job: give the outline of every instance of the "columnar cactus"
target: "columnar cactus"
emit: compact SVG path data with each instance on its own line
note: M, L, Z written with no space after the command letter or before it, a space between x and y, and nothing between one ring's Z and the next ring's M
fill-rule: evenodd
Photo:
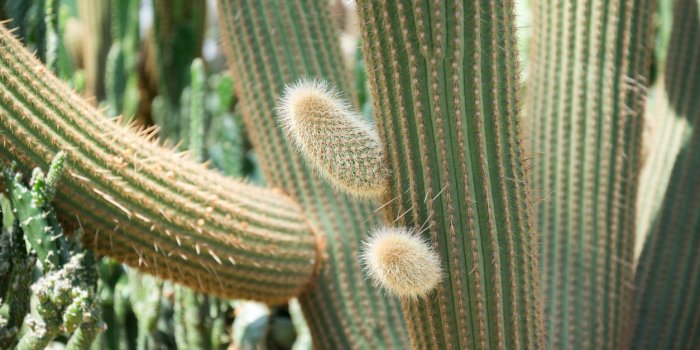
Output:
M634 287L633 252L635 232L635 204L640 163L642 119L650 68L653 1L642 0L626 1L540 1L534 5L533 51L526 112L532 131L531 151L534 157L533 186L544 197L539 204L537 214L538 230L541 235L541 251L548 347L552 349L624 349L630 326L631 296Z
M2 158L16 160L22 170L46 165L56 151L65 150L67 172L56 193L56 206L65 222L85 228L84 245L150 273L178 281L199 290L229 297L249 298L274 303L283 302L305 290L319 263L318 237L297 204L278 190L259 188L228 179L183 156L163 148L104 117L54 77L5 29L0 28L0 141Z
M635 287L636 291L633 317L634 331L631 338L632 349L691 349L700 347L700 334L697 330L700 323L700 194L700 182L698 178L700 162L700 2L696 0L680 0L674 2L674 19L661 94L659 114L649 117L680 121L685 126L685 133L676 137L680 144L680 151L676 157L672 154L665 154L673 163L667 189L655 218L650 224L649 234L638 264ZM674 148L665 148L653 153L673 152Z
M434 291L422 298L405 298L402 303L413 347L422 349L503 348L541 348L543 332L539 304L538 268L535 233L530 222L520 129L518 94L518 61L513 2L498 4L493 1L457 1L434 4L427 1L368 1L357 3L364 44L364 55L374 100L373 110L387 155L387 165L391 172L388 190L383 199L388 220L398 225L412 228L428 241L439 255L444 275Z

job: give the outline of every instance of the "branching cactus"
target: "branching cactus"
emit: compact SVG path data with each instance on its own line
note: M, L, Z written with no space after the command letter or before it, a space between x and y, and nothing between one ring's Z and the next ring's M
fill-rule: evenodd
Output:
M529 82L527 115L532 131L531 151L536 154L532 185L544 198L539 204L537 214L538 228L541 234L541 251L548 347L552 349L624 349L630 326L631 296L634 286L633 253L635 229L635 204L640 163L642 119L650 68L653 1L552 1L535 3L531 78Z

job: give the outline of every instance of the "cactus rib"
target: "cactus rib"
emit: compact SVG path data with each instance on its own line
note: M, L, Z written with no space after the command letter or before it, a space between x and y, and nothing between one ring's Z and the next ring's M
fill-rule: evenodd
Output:
M522 163L523 159L519 133L517 45L512 1L458 1L433 3L429 1L367 1L358 1L365 62L374 99L373 108L380 134L385 144L392 173L390 188L385 198L388 219L421 232L439 254L445 275L437 289L424 298L403 301L403 309L408 325L413 347L421 349L542 348L542 324L539 314L536 237L531 227L526 202L527 190Z
M67 172L57 190L55 202L61 217L67 223L78 222L86 231L83 238L85 245L147 272L177 281L198 290L227 297L246 298L279 304L302 292L313 273L318 259L315 236L298 205L277 190L267 190L230 180L172 151L163 148L104 117L53 76L4 28L0 30L0 157L18 162L22 170L47 165L54 153L64 149Z

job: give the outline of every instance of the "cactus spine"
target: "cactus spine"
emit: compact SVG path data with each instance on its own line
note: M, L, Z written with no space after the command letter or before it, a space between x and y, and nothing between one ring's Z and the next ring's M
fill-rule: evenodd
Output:
M147 272L177 281L198 290L223 296L254 299L278 304L300 293L309 281L317 262L316 237L297 204L275 190L267 190L229 180L180 155L163 148L104 118L54 77L5 29L0 28L0 128L1 158L16 160L24 170L37 165L45 165L58 150L65 150L67 172L56 193L57 207L65 222L75 222L76 216L85 230L84 245Z
M583 1L550 1L536 3L534 10L533 48L527 114L532 127L532 153L537 154L532 178L533 188L544 196L538 207L537 218L541 241L542 272L547 328L547 344L550 349L624 349L629 330L633 281L633 252L635 229L635 206L640 162L641 128L651 56L651 28L654 0L618 1L587 0Z
M439 254L445 274L437 289L424 298L403 300L403 307L413 347L421 349L504 348L542 348L542 321L539 313L536 238L531 226L526 202L527 188L524 177L522 149L519 134L517 46L512 2L480 1L458 1L434 4L428 1L367 1L358 1L365 62L374 99L373 108L381 138L385 144L391 176L389 189L384 198L388 220L419 231Z
M342 91L351 92L348 72L344 70L341 55L329 14L328 0L219 0L218 5L224 45L236 84L236 91L241 100L246 127L260 160L265 179L270 185L282 188L300 203L311 224L324 235L325 245L323 253L326 258L311 289L298 297L309 325L315 347L323 349L368 348L404 348L408 347L404 324L396 300L385 295L364 278L357 253L367 232L380 221L378 215L371 215L375 207L369 203L357 203L343 195L339 195L310 169L285 139L283 130L277 127L274 110L284 86L304 76L321 77L333 83Z
M700 347L700 336L697 331L700 324L700 209L700 182L698 178L700 161L700 0L680 0L674 2L674 17L661 95L659 114L650 117L681 121L686 125L684 135L676 138L680 142L679 153L674 158L674 148L654 150L662 157L670 157L673 162L667 189L658 213L650 224L649 234L639 261L635 287L634 331L632 337L632 349L692 349ZM657 193L648 193L649 198Z

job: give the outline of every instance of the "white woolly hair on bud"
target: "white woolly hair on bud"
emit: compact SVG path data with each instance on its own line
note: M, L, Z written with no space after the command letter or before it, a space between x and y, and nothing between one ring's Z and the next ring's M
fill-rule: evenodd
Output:
M382 287L392 294L402 298L419 298L427 296L430 292L436 288L442 278L442 270L439 256L427 242L412 230L407 228L386 226L374 230L367 241L363 242L363 251L361 257L368 276L374 284Z
M381 195L386 186L387 168L384 164L384 151L378 134L374 126L359 115L331 84L323 80L303 79L286 87L277 107L279 121L288 139L298 150L307 163L336 188L355 197L364 198L372 198Z

